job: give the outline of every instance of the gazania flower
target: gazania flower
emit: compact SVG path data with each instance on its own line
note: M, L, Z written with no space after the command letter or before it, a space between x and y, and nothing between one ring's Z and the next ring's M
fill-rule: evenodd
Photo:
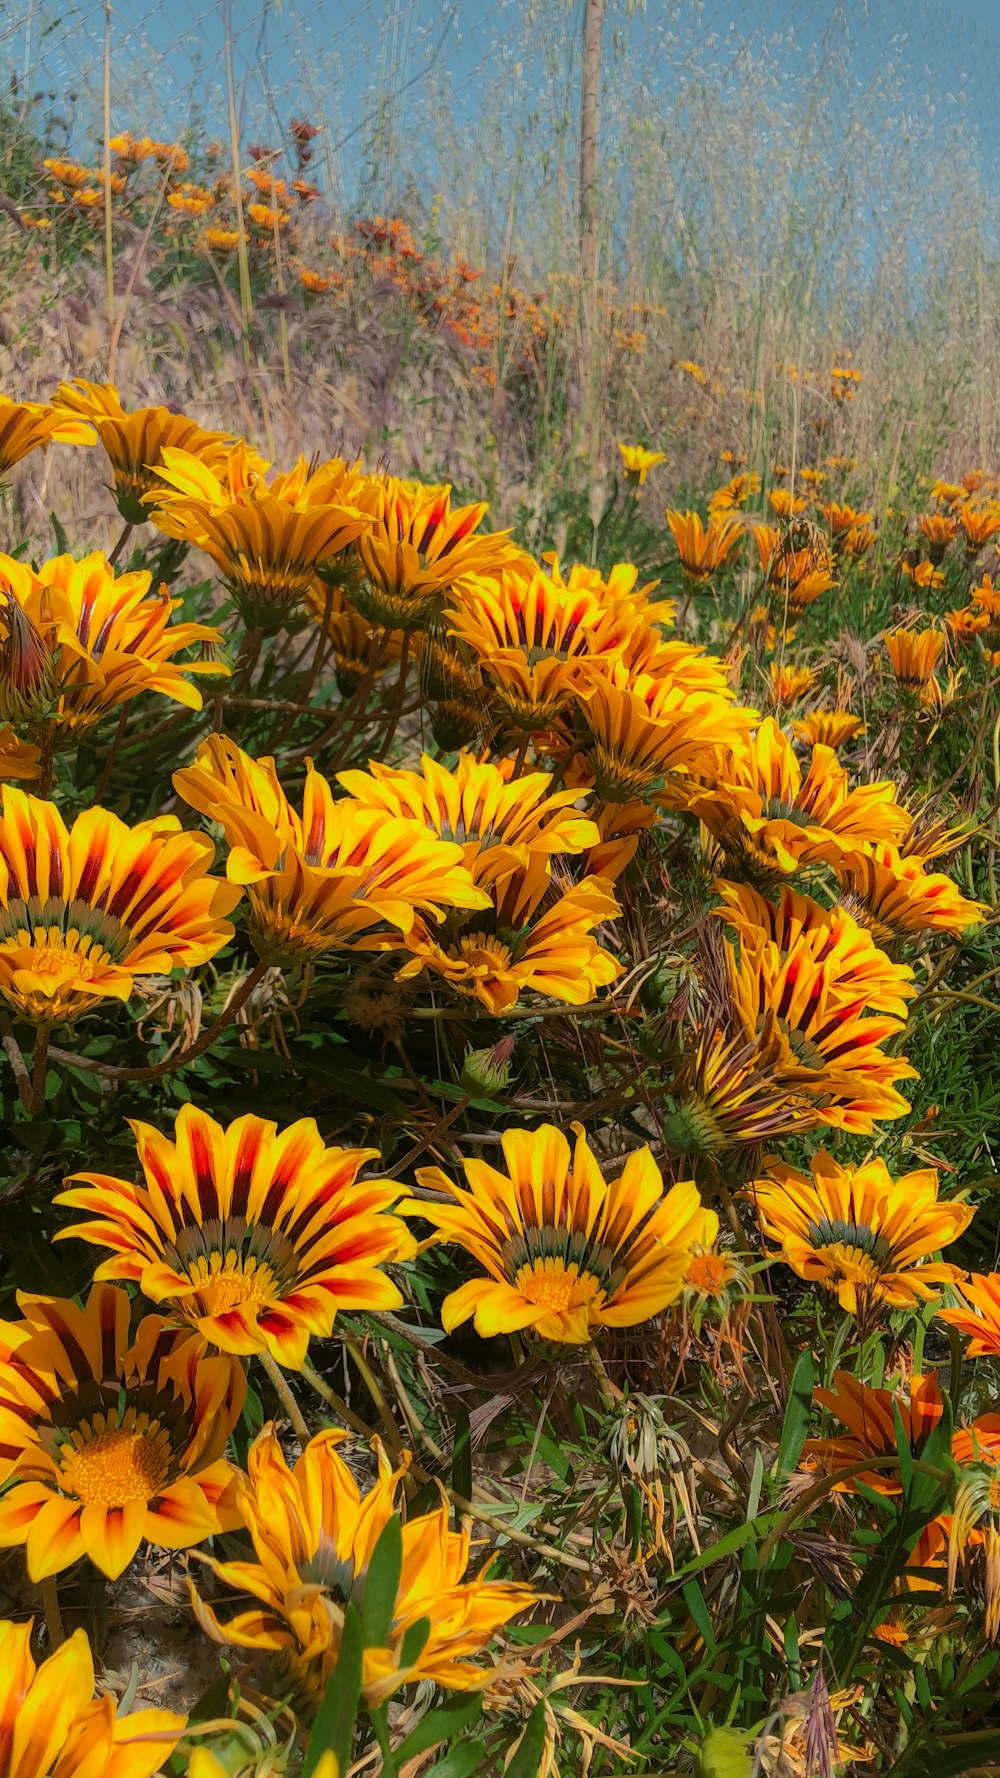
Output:
M442 596L459 594L471 576L492 576L517 553L505 533L481 533L477 530L488 510L486 503L451 510L451 488L425 488L388 477L374 482L375 501L372 522L355 544L366 577L352 596L367 619L389 629L408 630L424 628L439 608Z
M746 1300L753 1292L752 1279L747 1267L734 1253L711 1244L697 1242L692 1245L686 1264L682 1283L681 1306L686 1320L698 1336L707 1317L722 1322L735 1303Z
M511 1009L526 992L549 997L574 1005L584 1005L621 974L621 964L597 942L594 929L621 911L605 880L590 877L562 892L553 882L546 858L535 856L527 870L517 869L492 881L487 909L469 916L451 915L438 930L417 919L403 941L411 956L397 973L397 980L411 980L426 971L443 979L459 996L478 1000L494 1015Z
M899 572L915 590L925 594L942 588L946 582L943 572L930 561L919 560L914 552L906 552L899 562Z
M960 642L970 642L983 635L991 626L991 618L988 612L978 610L971 606L954 609L944 613L945 622L954 637Z
M955 1327L970 1339L966 1355L971 1358L1000 1356L1000 1274L994 1273L984 1274L972 1273L955 1287L960 1300L958 1306L938 1310L939 1318Z
M772 718L766 718L754 736L732 752L724 763L725 780L691 796L689 804L723 852L727 867L769 874L794 872L807 863L826 859L861 842L901 838L912 817L895 801L890 780L849 788L848 774L831 749L817 744L806 776L792 744Z
M775 488L768 493L768 501L773 511L778 517L786 519L800 515L808 507L808 500L800 496L794 496L789 489L781 488Z
M145 1182L141 1186L106 1174L80 1173L57 1201L91 1212L94 1219L59 1231L113 1251L95 1272L96 1279L135 1282L154 1303L168 1305L215 1347L240 1356L266 1350L283 1365L301 1368L310 1336L328 1338L338 1309L394 1309L402 1305L401 1293L379 1267L416 1251L406 1227L390 1210L405 1188L390 1181L358 1181L359 1169L379 1151L325 1146L312 1119L302 1119L279 1133L275 1125L250 1113L226 1128L188 1103L177 1114L175 1141L145 1123L132 1123Z
M233 1466L223 1457L228 1438L242 1410L247 1385L239 1361L224 1355L205 1357L200 1339L171 1330L159 1315L146 1315L130 1339L130 1304L126 1291L96 1283L82 1309L69 1299L18 1296L24 1320L0 1328L0 1472L8 1485L0 1502L0 1548L25 1544L29 1576L34 1582L58 1573L85 1555L112 1580L123 1572L145 1539L170 1550L187 1548L241 1522L235 1498Z
M163 449L173 447L192 455L209 470L222 467L232 436L203 428L188 417L161 406L141 407L127 414L113 385L91 383L78 378L60 384L53 399L53 410L66 425L76 423L66 417L77 416L96 432L111 464L117 505L127 523L141 524L150 516L142 498L160 485L157 472L163 462Z
M898 1081L917 1076L905 1059L887 1055L880 1046L903 1031L907 1000L913 994L911 969L892 962L843 908L823 909L810 898L783 887L777 908L747 885L719 884L725 906L718 913L740 934L739 958L728 949L728 966L735 1010L747 1037L773 1033L783 1052L775 1070L780 1081L810 1096L820 1123L868 1135L878 1120L903 1116L910 1107L895 1088Z
M348 599L342 587L329 585L318 579L305 597L307 606L318 625L325 626L333 658L334 671L338 689L344 698L350 697L366 679L376 683L394 663L398 663L400 654L400 636L375 630Z
M970 603L977 611L986 612L994 625L1000 618L1000 584L995 584L991 574L984 573L979 583L971 588L969 595Z
M536 733L552 726L567 709L576 690L589 684L596 673L649 637L650 621L632 597L609 598L603 584L570 576L570 585L532 566L526 574L511 568L494 581L477 581L464 599L445 613L450 632L477 660L500 709L514 727Z
M874 523L858 523L842 534L836 541L836 545L843 554L860 559L869 553L877 541L878 532Z
M13 720L43 720L49 742L57 747L72 745L106 714L146 692L156 692L197 711L203 706L200 692L189 683L187 675L227 673L225 665L208 660L178 663L172 658L190 646L219 643L221 632L204 624L169 621L183 601L169 599L165 590L149 598L151 575L143 570L116 576L103 554L94 553L78 561L67 554L45 562L38 571L0 554L0 710Z
M598 678L579 695L578 714L584 756L595 780L598 796L620 803L641 797L660 799L664 793L686 795L686 782L692 774L711 774L718 751L739 746L755 713L735 706L714 692L693 693L667 676L639 674L620 684L609 677Z
M195 809L220 823L231 849L226 871L231 882L249 885L250 934L261 955L277 962L308 961L337 949L400 947L419 916L439 924L446 908L481 909L490 899L474 886L459 845L436 837L412 819L394 818L349 798L334 802L329 782L309 765L302 814L290 807L271 760L256 762L225 737L213 736L200 748L194 766L174 774L177 793Z
M768 675L769 693L772 704L777 705L794 703L807 694L816 684L816 676L815 671L807 666L782 665L772 661Z
M640 446L631 446L619 443L618 447L627 481L636 486L644 486L649 470L666 460L665 453L652 451Z
M830 372L831 380L831 395L835 402L842 403L855 398L863 374L853 367L833 367Z
M4 786L0 822L0 993L22 1017L41 1024L57 1024L74 1019L108 999L124 1001L131 995L134 976L194 967L210 959L234 936L226 917L240 899L240 891L208 875L215 848L207 836L183 832L176 817L160 816L131 828L110 812L97 807L81 813L68 831L56 806Z
M942 505L951 508L961 507L969 498L969 491L963 485L952 483L939 479L934 482L930 489L930 497Z
M918 527L926 542L930 559L935 566L939 565L958 533L958 519L950 514L935 513L921 515L918 519Z
M45 403L15 401L0 395L0 476L5 476L14 465L36 449L46 450L53 441L84 445L95 443L94 431L91 426Z
M573 789L550 793L551 775L543 772L527 773L514 780L502 766L477 762L469 753L462 753L453 772L425 754L419 772L392 768L373 761L369 770L340 773L338 781L360 804L421 823L440 837L462 844L464 861L476 885L486 889L514 870L527 870L539 859L547 865L555 855L578 854L600 842L599 829L574 807L579 792Z
M845 503L830 501L820 503L819 510L825 519L835 544L845 537L855 527L870 527L873 523L873 515L868 512L862 512Z
M344 1435L331 1429L315 1435L290 1471L272 1428L266 1427L253 1444L240 1490L241 1507L257 1561L208 1562L217 1579L255 1602L225 1624L192 1586L192 1601L200 1626L216 1641L268 1656L277 1693L291 1690L301 1708L316 1704L339 1655L347 1604L364 1608L369 1562L387 1524L398 1515L397 1499L406 1466L394 1472L377 1444L378 1478L367 1494L361 1494L353 1473L334 1448ZM474 1664L501 1626L535 1601L531 1588L488 1578L488 1567L465 1579L471 1544L468 1528L449 1530L449 1505L445 1503L401 1525L402 1561L394 1601L379 1600L387 1626L383 1643L365 1646L361 1686L368 1705L377 1707L403 1685L425 1680L456 1691L483 1687L496 1669Z
M708 511L710 519L721 513L730 512L742 509L748 499L760 492L762 483L759 473L740 472L736 474L726 483L712 493L708 502Z
M969 557L975 557L1000 530L1000 506L993 502L981 507L973 505L967 500L958 510L958 522L964 536L966 553Z
M670 1084L667 1113L662 1122L663 1140L672 1151L684 1154L714 1154L771 1143L785 1136L808 1131L817 1121L814 1105L808 1093L797 1089L783 1078L781 1063L783 1048L775 1033L773 1015L763 1021L761 1034L731 1038L719 1030L701 1030Z
M856 919L870 929L877 943L885 945L926 932L943 932L958 936L981 923L986 913L985 905L964 898L953 881L942 873L928 873L920 856L904 856L891 844L874 844L839 854L828 859L841 887L840 901Z
M926 1168L894 1179L880 1158L858 1167L842 1167L823 1149L811 1159L812 1178L774 1159L769 1163L767 1178L757 1179L749 1189L766 1235L780 1246L779 1256L798 1276L835 1294L841 1307L850 1314L867 1313L876 1305L908 1309L954 1283L960 1273L955 1266L927 1260L962 1234L976 1212L970 1203L938 1201L938 1173Z
M214 471L193 452L165 447L157 478L157 492L149 497L147 514L165 535L177 538L203 551L215 563L245 624L273 632L297 614L321 570L371 526L370 514L351 503L334 497L317 502L295 476L287 488L279 476L272 487L264 480L264 465L239 444Z
M836 584L834 564L824 549L808 546L792 550L783 545L769 559L767 566L768 584L771 590L772 608L777 605L791 613L800 613Z
M881 633L898 685L907 690L919 689L929 684L933 678L936 666L945 646L945 637L942 631L898 629Z
M0 1778L151 1778L169 1758L185 1727L186 1717L162 1709L144 1709L119 1717L115 1698L106 1692L95 1698L95 1676L92 1651L85 1631L79 1628L38 1666L31 1653L32 1621L16 1623L4 1619L0 1623Z
M699 584L706 583L719 568L723 566L737 548L744 535L743 525L738 518L723 516L710 518L706 527L699 514L693 511L681 512L668 509L666 513L667 522L675 541L683 570L689 581Z
M865 723L851 712L839 710L829 711L814 711L791 723L795 737L811 746L821 745L834 749L856 738L865 732Z
M863 1486L894 1499L904 1492L897 1459L897 1412L912 1456L920 1457L943 1412L943 1400L936 1372L911 1375L907 1395L897 1388L876 1388L858 1381L850 1372L836 1371L831 1389L817 1389L815 1400L830 1411L846 1430L846 1435L806 1440L803 1453L804 1466L836 1478L841 1472L859 1468L867 1458L892 1460L881 1466L833 1481L836 1492L857 1494ZM952 1461L963 1467L973 1462L996 1464L1000 1458L1000 1416L986 1413L953 1434ZM936 1518L923 1529L907 1563L909 1571L939 1564L950 1532L948 1518ZM907 1575L910 1588L925 1588L929 1582L917 1575Z
M695 1184L687 1180L665 1192L662 1177L647 1147L630 1154L619 1177L607 1182L580 1126L575 1126L575 1151L559 1129L545 1124L534 1131L506 1131L501 1139L507 1174L479 1160L464 1161L467 1189L456 1187L439 1168L418 1171L420 1185L448 1195L453 1203L420 1202L419 1213L435 1229L434 1240L464 1247L485 1273L454 1290L444 1301L441 1320L448 1333L471 1317L482 1338L530 1328L543 1340L585 1344L600 1326L631 1327L659 1313L678 1298L693 1242L712 1243L718 1231L718 1217L703 1207Z

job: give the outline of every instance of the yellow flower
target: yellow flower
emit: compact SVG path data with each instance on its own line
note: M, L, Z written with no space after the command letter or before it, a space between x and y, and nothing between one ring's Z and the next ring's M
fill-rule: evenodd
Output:
M157 471L162 465L164 448L173 447L192 454L207 467L221 467L232 438L225 434L207 430L189 418L161 406L141 407L127 414L112 384L94 384L78 378L60 384L53 398L53 409L67 425L69 416L78 416L96 431L111 464L117 505L122 516L130 524L142 524L150 515L143 502L144 496L161 485Z
M579 712L583 751L600 797L621 803L641 796L657 800L686 795L686 780L693 774L712 773L717 751L738 747L755 713L735 706L716 692L693 692L669 674L662 676L626 674L624 685L603 677L579 694Z
M248 205L246 213L249 220L259 229L268 233L272 233L288 220L289 212L279 207L273 207L257 202Z
M948 611L944 615L948 628L959 642L969 642L982 635L991 627L990 613L970 607Z
M773 1013L764 1014L760 1033L729 1035L719 1030L699 1032L669 1086L669 1109L662 1122L663 1138L669 1149L682 1154L715 1154L731 1148L756 1146L810 1130L817 1121L811 1097L784 1078L781 1062L784 1051Z
M775 706L797 702L813 688L816 682L816 673L807 666L787 665L772 661L768 674L770 700Z
M782 1050L776 1078L811 1098L820 1123L860 1134L871 1134L875 1121L903 1116L910 1108L895 1087L898 1080L918 1078L906 1059L886 1054L881 1046L904 1030L907 999L913 996L912 969L892 961L875 946L870 933L841 908L828 909L783 886L777 908L748 885L718 884L724 905L717 913L738 931L739 957L727 944L727 964L736 1017L747 1038L773 1035Z
M938 590L944 586L945 580L942 571L934 566L931 561L921 561L916 559L915 552L909 552L900 559L899 568L901 574L915 590L924 593Z
M630 592L622 595L587 576L571 575L568 583L531 566L526 573L511 568L495 581L474 580L458 603L445 613L450 632L477 660L503 713L516 728L536 733L550 727L568 709L576 690L586 687L603 668L663 641L658 630L654 634L643 602Z
M853 368L833 367L830 372L831 380L831 395L835 402L842 403L854 399L863 374L858 370Z
M459 845L439 838L411 819L392 818L351 798L334 801L329 783L309 763L302 815L291 807L277 778L273 761L254 761L227 738L215 734L201 746L194 766L174 774L177 793L200 812L221 824L230 847L227 872L231 882L248 886L251 936L262 957L277 962L309 961L337 949L401 948L419 916L440 924L446 908L479 909L489 904L489 898L474 886Z
M966 552L969 557L975 557L1000 530L1000 506L993 501L982 507L975 507L968 501L962 505L958 515L958 521L964 535Z
M834 855L828 858L840 886L840 900L856 920L868 927L879 944L889 944L927 932L945 932L957 937L984 921L986 906L964 898L950 878L941 873L928 873L920 856L903 856L894 845L879 843Z
M789 549L780 543L764 561L764 535L770 528L755 527L755 536L772 595L772 606L778 605L793 613L799 613L836 584L833 562L823 549L807 546L800 549Z
M706 386L708 382L707 373L696 362L689 360L684 360L676 362L676 367L686 373L702 386Z
M754 736L724 757L719 782L691 796L690 805L724 853L726 868L767 874L792 873L809 863L829 860L864 841L897 840L906 833L911 817L895 800L891 781L849 787L848 774L831 748L815 745L808 773L804 775L792 743L771 717L764 720Z
M479 1000L492 1015L511 1009L525 992L583 1006L621 974L621 965L594 938L595 927L618 916L620 907L603 879L587 878L563 892L553 880L545 858L535 857L527 870L517 869L493 881L486 911L468 916L450 916L437 931L418 918L402 940L411 957L397 973L397 980L410 980L427 970L443 979L458 995Z
M452 1291L442 1307L442 1322L448 1333L474 1315L476 1331L484 1338L531 1328L541 1339L583 1345L600 1326L632 1327L658 1314L679 1297L692 1242L712 1243L718 1231L718 1217L703 1207L695 1183L685 1180L665 1192L663 1178L647 1147L630 1153L619 1176L607 1182L580 1126L575 1126L575 1151L556 1127L544 1124L534 1131L506 1131L501 1138L506 1174L479 1160L464 1161L467 1190L454 1185L439 1168L418 1170L419 1183L454 1200L446 1204L420 1201L419 1214L434 1227L434 1241L460 1245L486 1273Z
M377 1444L378 1478L363 1496L351 1470L335 1449L344 1435L332 1429L315 1435L290 1471L272 1428L266 1427L253 1444L240 1490L241 1509L254 1546L256 1561L208 1562L218 1580L255 1602L225 1624L191 1586L193 1608L201 1626L215 1641L269 1655L277 1694L290 1689L301 1709L317 1703L338 1656L348 1604L362 1608L370 1562L388 1523L398 1518L397 1498L406 1466L394 1472ZM362 1693L370 1706L380 1705L403 1685L425 1681L453 1690L473 1690L485 1685L496 1669L474 1664L502 1624L534 1602L535 1592L523 1585L489 1579L487 1566L466 1580L471 1544L469 1529L449 1530L450 1507L444 1501L435 1509L401 1525L402 1566L384 1644L365 1647L362 1671Z
M52 441L88 445L96 442L93 427L80 420L74 419L54 406L36 402L18 402L0 395L0 476L4 475L19 461L36 449L47 450Z
M768 501L776 516L787 519L799 515L806 510L809 501L805 498L800 496L794 496L790 490L783 488L775 488L768 493Z
M116 576L104 556L96 552L78 561L67 554L45 562L37 572L9 557L0 555L0 712L16 721L27 718L45 721L50 745L71 746L102 717L145 692L155 692L196 710L202 707L201 693L188 682L188 675L226 673L225 666L206 659L178 664L171 658L190 646L220 642L220 631L204 624L169 621L183 601L170 599L165 588L150 598L151 575L143 570Z
M368 772L350 771L339 774L338 781L362 805L421 823L437 836L462 844L465 864L477 885L486 889L515 870L528 871L538 860L547 865L557 855L578 854L599 842L599 828L574 807L579 792L573 789L550 793L551 773L525 773L513 780L510 767L477 760L463 752L453 772L426 754L422 759L420 772L398 769L373 761Z
M937 630L917 630L897 629L891 632L881 632L897 682L905 689L923 688L932 681L937 663L945 647L945 635Z
M627 481L638 486L644 485L649 470L666 460L665 453L652 451L640 446L631 446L619 443L618 447Z
M866 511L860 511L845 503L830 501L820 503L819 510L825 518L834 542L844 538L849 532L857 527L867 528L873 524L873 515Z
M366 578L350 594L369 621L390 629L425 629L446 595L460 594L471 576L492 576L517 553L506 533L481 533L477 530L488 510L486 502L452 510L450 488L429 488L387 477L372 479L374 505L371 522L355 544Z
M966 1357L1000 1357L1000 1274L994 1273L984 1274L972 1273L954 1286L961 1301L958 1306L938 1310L938 1317L970 1338Z
M264 477L266 465L243 445L236 445L222 464L212 468L190 451L165 446L155 493L149 496L147 515L165 535L178 538L203 551L216 565L245 624L272 633L297 616L318 575L370 527L371 517L333 487L318 489L305 473L305 465L268 483Z
M95 1283L83 1309L69 1299L18 1295L23 1321L0 1325L0 1473L8 1484L0 1501L0 1547L25 1546L29 1578L38 1582L86 1556L112 1580L124 1571L145 1539L168 1549L185 1549L241 1522L235 1494L236 1472L223 1453L242 1408L247 1384L239 1360L223 1355L206 1357L199 1337L173 1331L159 1315L146 1315L130 1339L130 1302L126 1291Z
M927 544L930 560L935 566L939 565L958 533L958 519L951 514L932 513L920 515L916 523Z
M0 1778L151 1778L169 1758L185 1727L186 1717L162 1709L145 1709L119 1716L115 1699L105 1692L96 1697L93 1655L84 1629L78 1629L38 1666L29 1648L34 1624L0 1620Z
M675 542L682 567L687 578L695 584L704 584L730 558L741 542L744 534L743 525L738 518L725 515L710 518L706 527L697 512L687 511L683 513L667 509L666 518Z
M132 1122L145 1185L100 1173L79 1173L56 1201L91 1212L95 1218L60 1231L61 1238L78 1237L113 1252L95 1271L95 1279L137 1283L146 1297L182 1316L214 1347L240 1356L266 1350L283 1365L301 1369L310 1337L328 1338L338 1309L390 1310L402 1306L400 1291L379 1267L413 1255L415 1243L391 1208L406 1188L388 1180L358 1180L359 1169L379 1151L325 1146L313 1119L303 1119L279 1132L274 1124L249 1113L226 1128L188 1103L178 1112L174 1141L146 1123Z
M59 1024L76 1018L108 999L128 1001L135 976L194 967L212 958L234 935L226 917L239 901L241 891L208 875L215 849L207 836L183 832L176 817L160 816L130 828L111 812L95 807L81 813L68 831L56 806L4 786L0 822L0 994L25 1018L40 1024Z
M856 738L865 732L866 726L863 720L844 710L824 711L814 711L792 723L792 731L798 739L810 745L823 745L834 749Z
M811 1178L777 1160L769 1161L767 1177L755 1181L748 1191L755 1204L765 1234L781 1248L778 1256L802 1278L831 1291L848 1314L868 1313L874 1305L909 1309L953 1284L960 1274L954 1265L928 1261L930 1256L960 1237L976 1213L970 1203L939 1201L937 1172L925 1168L894 1179L880 1158L857 1167L841 1167L826 1150L821 1150L811 1158Z
M940 504L953 508L963 505L969 499L969 492L964 486L942 480L936 480L930 488L930 496Z
M234 251L239 247L240 235L238 230L208 227L200 239L205 246L216 251L227 252Z
M749 497L760 492L762 484L761 476L755 472L742 472L736 474L727 482L713 492L708 500L708 511L710 519L722 513L742 508Z

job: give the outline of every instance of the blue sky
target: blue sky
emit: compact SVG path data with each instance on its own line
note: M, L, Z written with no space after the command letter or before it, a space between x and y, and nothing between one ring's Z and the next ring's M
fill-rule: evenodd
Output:
M582 0L532 0L497 0L231 0L236 84L248 133L274 136L292 113L321 119L327 127L317 165L344 188L355 182L372 144L381 89L392 92L397 155L419 161L423 137L433 133L440 111L424 103L428 72L446 87L459 126L484 106L511 104L530 106L534 94L529 31L566 32L572 45ZM733 0L729 6L699 6L698 0L646 0L645 12L607 0L607 38L626 32L653 93L668 62L663 44L698 43L711 31L721 40L723 60L735 42L778 43L782 69L806 73L816 52L836 46L843 16L849 50L844 77L862 88L891 64L901 99L951 119L990 175L1000 170L1000 135L992 128L1000 66L1000 0L840 0ZM112 47L117 127L144 128L154 134L181 130L197 115L220 134L223 121L223 0L114 0ZM93 131L100 96L103 23L102 0L0 0L0 45L8 72L23 76L53 114L70 117L64 94L75 91L77 131ZM570 77L564 94L567 112L576 106ZM544 103L553 103L551 64Z

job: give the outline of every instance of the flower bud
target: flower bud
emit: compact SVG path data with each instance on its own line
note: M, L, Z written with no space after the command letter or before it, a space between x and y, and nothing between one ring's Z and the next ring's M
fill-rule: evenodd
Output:
M510 1080L510 1063L515 1041L513 1037L506 1037L498 1042L492 1049L475 1050L470 1048L466 1053L459 1083L462 1091L471 1099L497 1098L506 1091Z

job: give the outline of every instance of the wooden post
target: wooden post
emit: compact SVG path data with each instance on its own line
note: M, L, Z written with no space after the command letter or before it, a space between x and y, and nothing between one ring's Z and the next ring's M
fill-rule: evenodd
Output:
M598 282L599 260L598 200L598 154L603 12L604 0L584 0L583 52L580 143L580 259L582 338L581 393L582 445L594 474L599 467L600 443L600 369L598 359Z

